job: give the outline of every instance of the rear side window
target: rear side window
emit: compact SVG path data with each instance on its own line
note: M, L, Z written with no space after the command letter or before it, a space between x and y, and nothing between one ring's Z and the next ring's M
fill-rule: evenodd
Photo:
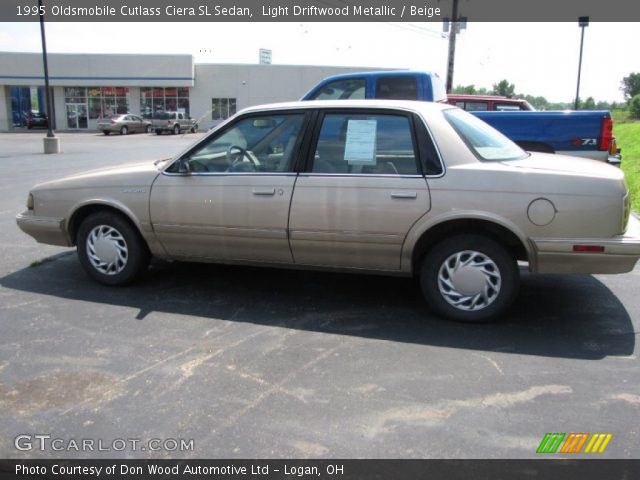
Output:
M417 78L413 76L391 76L389 77L381 77L377 80L376 91L376 98L383 99L416 100L418 92L417 83Z
M517 104L496 103L495 106L495 110L500 111L518 111L522 110L521 106Z
M466 101L464 104L464 110L471 111L487 111L488 109L488 103L486 102L470 101Z
M418 174L417 159L409 117L398 115L374 114L328 114L324 116L316 148L312 172L317 173L344 174L412 175Z
M505 136L475 116L459 109L450 109L443 112L445 117L462 139L478 158L485 161L502 161L523 159L528 157L528 154L517 145Z
M356 78L352 79L346 79L333 81L322 87L309 99L313 100L333 100L356 99L365 99L365 94L366 80L363 78Z

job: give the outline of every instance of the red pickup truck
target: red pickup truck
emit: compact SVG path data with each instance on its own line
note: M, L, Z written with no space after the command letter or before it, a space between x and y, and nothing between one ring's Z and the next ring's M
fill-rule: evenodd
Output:
M468 111L531 111L535 109L525 100L517 98L498 96L464 95L453 94L447 96L446 102Z

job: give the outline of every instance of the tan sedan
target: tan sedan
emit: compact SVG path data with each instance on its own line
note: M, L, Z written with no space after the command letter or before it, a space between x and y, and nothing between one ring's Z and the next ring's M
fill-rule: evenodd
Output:
M150 133L152 129L152 122L134 114L123 114L121 115L114 115L109 119L98 122L97 129L107 135L111 133L118 133L122 135L126 135L130 133Z
M175 158L88 173L35 186L29 194L28 209L17 217L19 227L40 242L77 247L79 259L90 276L106 285L128 284L146 269L151 256L170 259L416 276L429 305L437 314L461 321L484 321L501 315L514 302L519 286L519 261L527 263L531 272L618 273L631 271L640 256L640 222L629 214L629 194L621 170L599 162L549 154L527 153L476 117L450 105L396 101L293 102L252 108L240 112Z

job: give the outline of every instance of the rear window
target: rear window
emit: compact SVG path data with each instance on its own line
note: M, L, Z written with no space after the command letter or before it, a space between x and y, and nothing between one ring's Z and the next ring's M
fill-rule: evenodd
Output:
M174 117L173 116L171 113L165 112L155 112L153 115L153 119L164 120L170 119Z
M450 109L443 112L445 117L467 145L479 159L486 161L502 161L523 159L528 157L528 154L512 141L489 125L473 115L458 109Z
M376 89L376 98L383 99L416 100L418 91L417 84L417 78L414 76L390 76L388 77L380 77L377 82Z

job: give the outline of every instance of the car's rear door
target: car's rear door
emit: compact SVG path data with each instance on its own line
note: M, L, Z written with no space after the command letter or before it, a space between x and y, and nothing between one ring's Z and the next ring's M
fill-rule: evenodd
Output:
M296 264L394 271L399 270L402 245L407 233L413 224L430 209L430 194L421 168L413 115L399 110L341 110L320 112L312 141L306 171L299 174L292 201L289 225L290 243Z
M285 263L292 263L292 257L288 242L287 227L290 203L296 176L293 167L297 160L298 148L306 122L304 111L266 113L241 117L224 130L205 139L181 159L182 169L177 161L153 183L150 200L150 210L154 231L168 253L176 258L199 258L216 260Z

